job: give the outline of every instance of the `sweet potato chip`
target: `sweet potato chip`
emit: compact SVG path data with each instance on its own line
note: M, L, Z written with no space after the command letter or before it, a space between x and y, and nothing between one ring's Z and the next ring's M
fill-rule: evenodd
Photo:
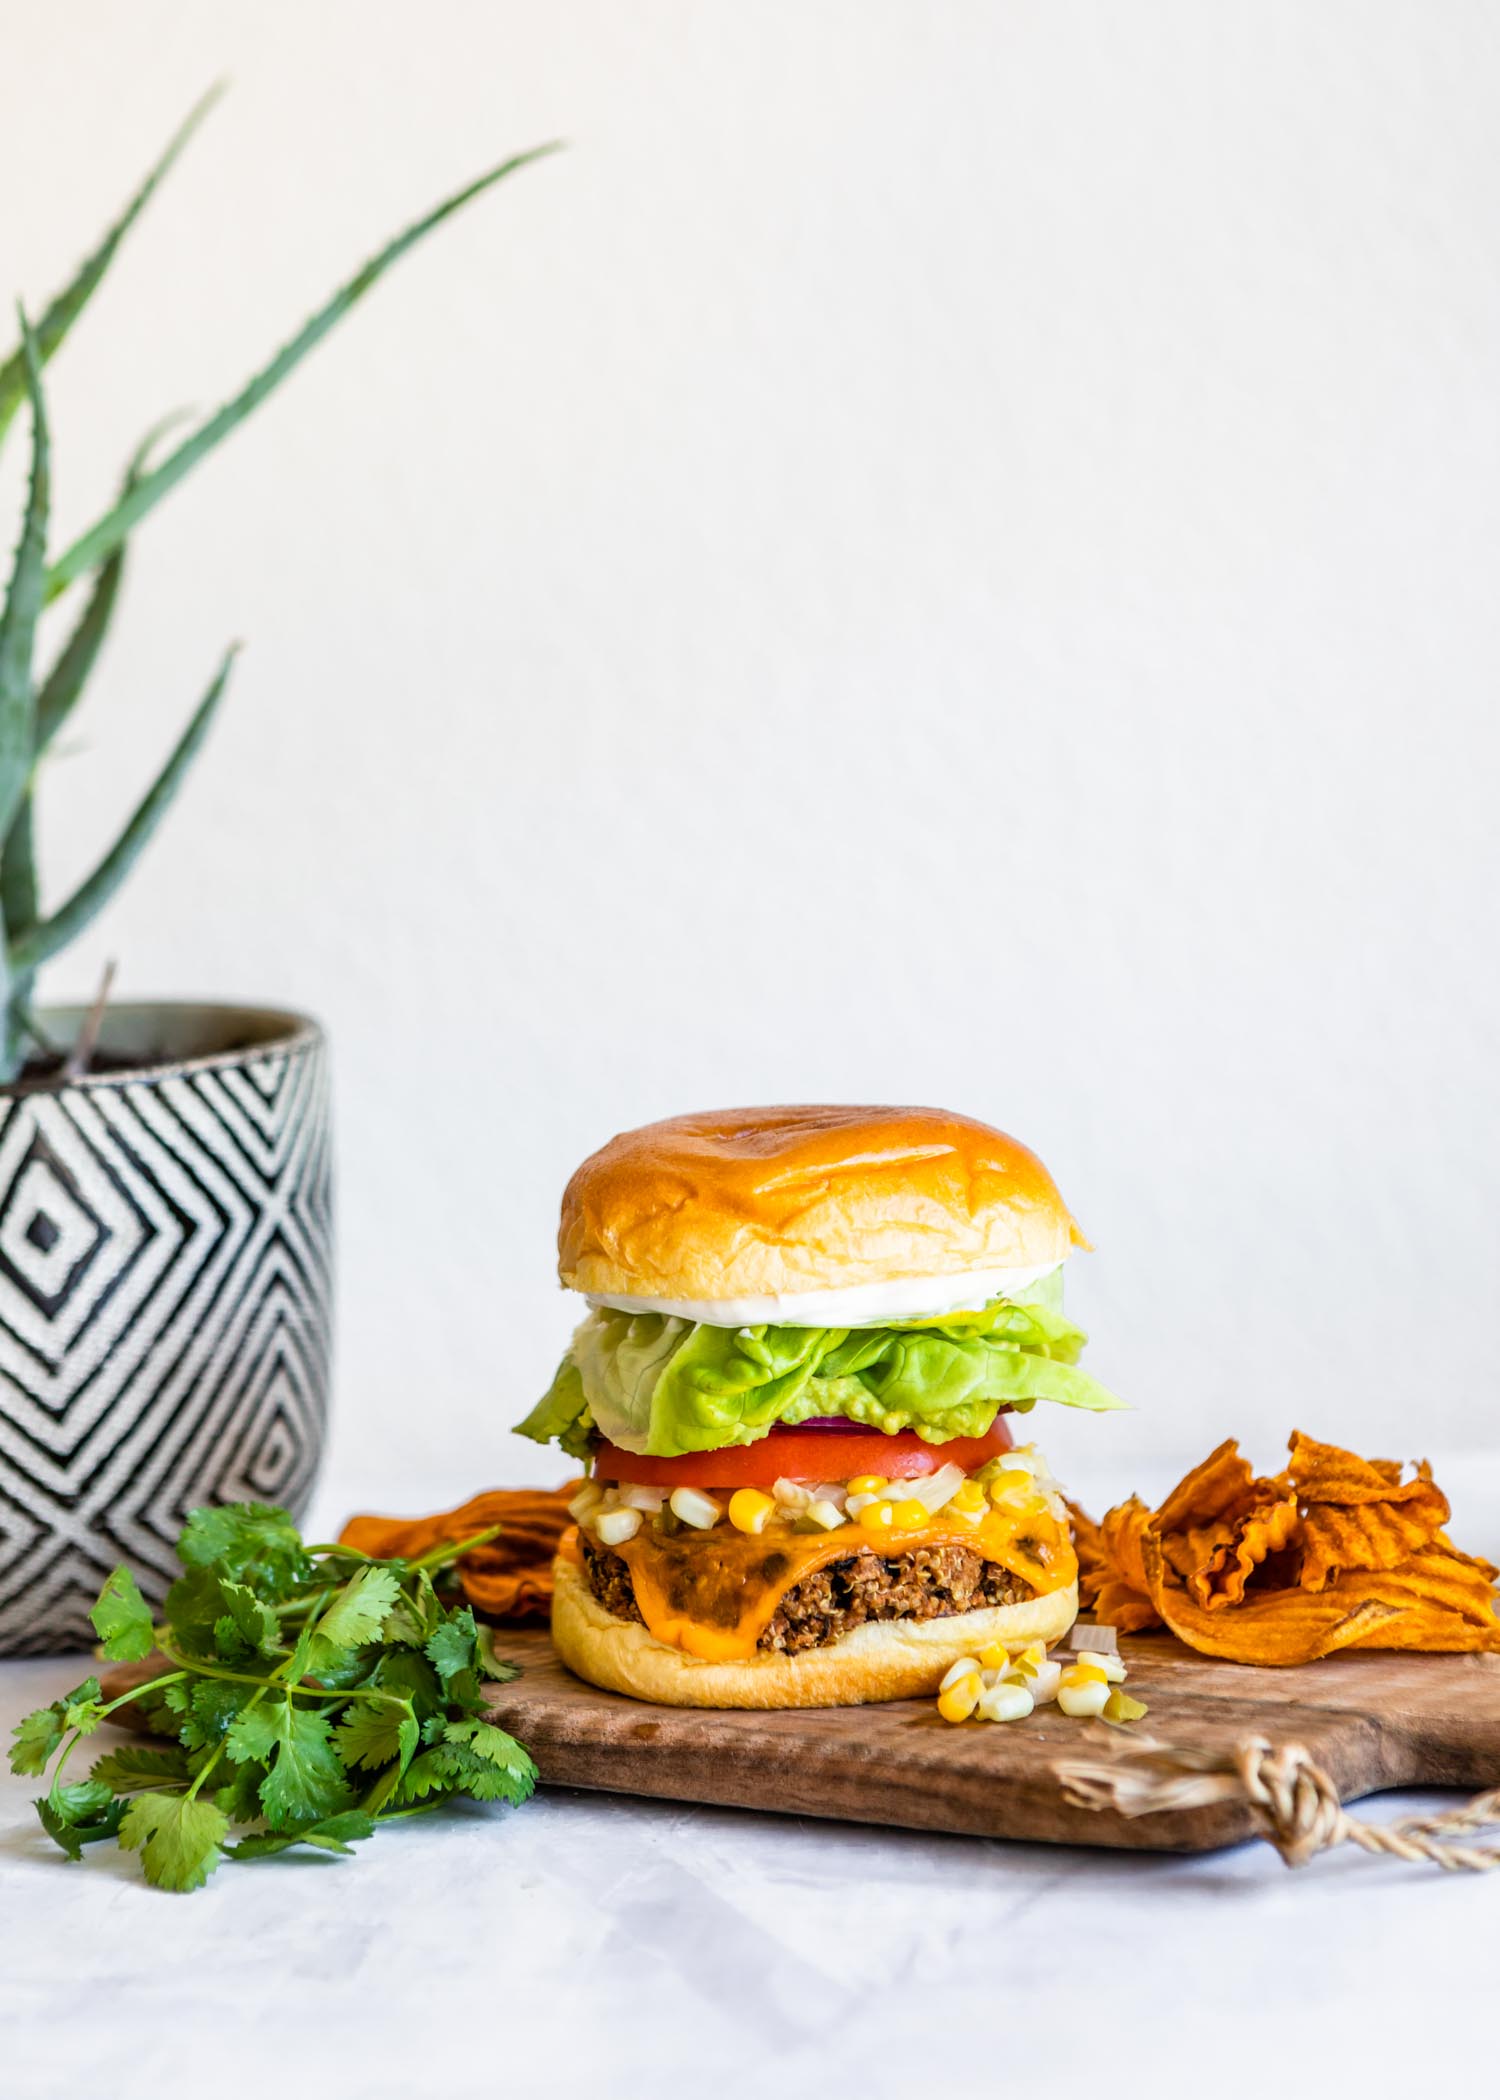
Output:
M1341 1570L1396 1570L1436 1539L1450 1514L1447 1499L1432 1481L1430 1468L1424 1462L1411 1480L1402 1481L1403 1468L1394 1461L1367 1461L1339 1448L1318 1443L1297 1431L1291 1441L1290 1471L1305 1509L1302 1531L1300 1581L1305 1588L1316 1591L1325 1588Z
M1254 1485L1253 1469L1239 1451L1237 1440L1228 1439L1183 1478L1167 1497L1156 1514L1156 1526L1164 1536L1206 1527L1233 1515L1243 1507Z
M1288 1546L1297 1533L1299 1519L1296 1498L1282 1492L1278 1481L1257 1482L1248 1507L1233 1519L1223 1522L1224 1536L1188 1576L1188 1587L1206 1609L1216 1609L1242 1602L1252 1573L1269 1557Z
M1364 1641L1378 1646L1377 1635L1402 1616L1402 1605L1332 1593L1319 1596L1297 1589L1264 1591L1246 1598L1232 1609L1214 1611L1198 1602L1165 1561L1153 1528L1144 1535L1143 1549L1152 1601L1167 1628L1200 1653L1235 1662L1273 1666L1302 1664Z
M1102 1524L1095 1524L1079 1509L1069 1504L1080 1568L1080 1596L1082 1604L1104 1622L1127 1632L1145 1631L1161 1623L1148 1595L1140 1541L1151 1514L1139 1497L1108 1510Z
M424 1518L403 1519L361 1514L348 1520L339 1541L374 1556L416 1558L445 1542L456 1542L499 1523L501 1535L466 1555L457 1567L458 1580L469 1603L490 1618L547 1618L553 1593L551 1567L560 1539L571 1522L567 1505L579 1484L576 1480L558 1489L499 1489L483 1492L452 1511Z
M1288 1471L1258 1479L1231 1439L1181 1481L1153 1516L1136 1497L1087 1527L1080 1549L1082 1596L1102 1620L1131 1631L1158 1621L1198 1651L1236 1662L1278 1666L1303 1663L1349 1648L1382 1648L1449 1652L1500 1651L1493 1565L1456 1549L1443 1530L1450 1508L1424 1462L1409 1479L1398 1461L1369 1460L1296 1432L1291 1440Z

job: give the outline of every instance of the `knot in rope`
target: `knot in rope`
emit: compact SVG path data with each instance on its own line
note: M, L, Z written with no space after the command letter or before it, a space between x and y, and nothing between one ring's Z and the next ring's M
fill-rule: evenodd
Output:
M1262 1830L1289 1866L1301 1866L1321 1851L1341 1843L1349 1834L1348 1821L1332 1781L1299 1743L1273 1745L1265 1738L1250 1738L1235 1747L1232 1759Z

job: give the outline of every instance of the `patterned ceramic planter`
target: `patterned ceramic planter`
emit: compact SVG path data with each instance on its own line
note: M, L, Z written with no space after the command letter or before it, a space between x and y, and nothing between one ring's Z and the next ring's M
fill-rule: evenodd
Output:
M177 1569L172 1546L187 1510L200 1503L252 1497L303 1508L320 1460L325 1431L331 1314L330 1136L326 1042L316 1025L294 1014L235 1007L163 1004L116 1007L106 1018L100 1050L141 1061L140 1069L95 1075L52 1091L0 1090L0 1656L89 1645L88 1607L115 1562L131 1563L147 1596L160 1599ZM81 1016L62 1008L43 1017L50 1035L70 1042Z

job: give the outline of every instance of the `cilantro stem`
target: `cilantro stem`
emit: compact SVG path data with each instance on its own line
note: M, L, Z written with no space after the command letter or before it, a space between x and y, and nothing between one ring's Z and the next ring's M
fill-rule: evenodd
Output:
M459 1542L444 1543L408 1564L413 1571L429 1571L461 1557L468 1552L500 1535L503 1526L495 1524Z
M179 1681L187 1674L187 1670L179 1670L153 1679L100 1706L95 1717L95 1727L117 1709L133 1702L143 1693L163 1685ZM87 1731L76 1727L63 1741L55 1758L49 1789L49 1798L56 1800L64 1768Z

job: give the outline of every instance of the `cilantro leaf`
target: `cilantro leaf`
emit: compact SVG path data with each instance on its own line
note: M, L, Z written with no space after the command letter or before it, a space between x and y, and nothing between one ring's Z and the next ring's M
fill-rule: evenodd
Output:
M218 1865L229 1825L225 1813L209 1800L150 1792L137 1795L126 1807L118 1834L122 1848L140 1851L146 1880L155 1886L174 1891L187 1891L201 1886Z
M225 1740L232 1725L256 1694L255 1686L221 1680L207 1679L193 1687L190 1701L192 1717L199 1742L188 1747L216 1747Z
M414 1716L399 1706L363 1699L353 1703L335 1729L336 1748L341 1761L347 1768L362 1767L373 1770L396 1760L404 1771L418 1745L418 1724Z
M354 1574L320 1616L316 1633L333 1648L357 1648L373 1642L380 1636L382 1625L398 1599L400 1588L398 1576L392 1569L372 1564Z
M275 1611L259 1599L251 1588L239 1582L220 1579L220 1593L226 1609L221 1619L215 1622L215 1639L220 1653L227 1660L237 1661L248 1655L269 1655L276 1652L280 1644L280 1625Z
M81 1859L83 1845L118 1835L126 1804L116 1800L109 1786L91 1780L70 1785L54 1787L51 1793L35 1802L44 1829L73 1862Z
M104 1655L111 1660L140 1660L150 1654L156 1644L151 1611L143 1599L132 1571L122 1564L116 1567L107 1579L97 1601L89 1613L90 1620L103 1645Z
M501 1683L513 1681L521 1674L520 1666L497 1655L494 1646L495 1629L487 1624L477 1627L477 1657L479 1670L486 1679Z
M227 1748L234 1761L268 1764L260 1786L260 1800L267 1821L277 1830L317 1822L348 1807L353 1797L341 1761L330 1739L330 1721L320 1712L294 1707L288 1698L241 1712L227 1733Z
M294 1846L309 1845L339 1855L350 1856L353 1843L373 1835L377 1819L360 1810L350 1810L315 1824L284 1833L252 1835L229 1848L229 1855L237 1860L252 1860L276 1855Z
M398 1650L383 1657L371 1682L379 1688L390 1691L410 1702L419 1720L425 1720L440 1713L443 1704L441 1686L434 1670L424 1657L409 1650Z
M114 1793L128 1793L157 1787L161 1783L188 1779L187 1757L180 1748L154 1748L126 1745L107 1753L95 1761L90 1771L90 1780L101 1784Z
M537 1768L526 1750L507 1732L490 1723L468 1718L448 1724L444 1732L444 1744L459 1761L455 1770L463 1775L464 1789L480 1799L502 1799L517 1803L529 1798L537 1783Z
M176 1547L185 1568L214 1568L224 1579L243 1582L259 1593L277 1601L312 1575L312 1562L289 1512L277 1507L253 1502L192 1510Z
M261 1766L251 1763L229 1766L230 1776L224 1784L212 1789L214 1802L228 1817L231 1823L249 1824L261 1821L261 1806L259 1792L262 1770ZM227 1768L220 1766L221 1773Z
M98 1678L91 1676L64 1696L58 1704L62 1707L64 1726L69 1729L76 1729L82 1734L92 1734L103 1719L101 1687Z
M457 1788L451 1765L440 1748L426 1749L413 1759L392 1795L395 1805L406 1805L455 1792Z
M101 1688L98 1679L92 1676L58 1700L23 1717L12 1729L13 1741L9 1754L11 1771L19 1775L34 1775L42 1772L69 1732L76 1730L81 1734L93 1733L102 1718Z
M65 1726L60 1703L35 1710L26 1716L11 1730L14 1740L9 1752L10 1770L17 1775L40 1775L63 1741Z
M351 1805L352 1792L331 1740L329 1720L320 1712L283 1708L289 1721L274 1762L260 1789L266 1820L276 1829L323 1819Z
M471 1610L466 1607L448 1614L425 1644L424 1652L435 1668L446 1692L454 1677L474 1667L477 1642L477 1629Z
M247 1707L235 1719L226 1733L226 1746L230 1758L238 1763L267 1763L281 1740L281 1722L278 1715L286 1710L284 1704L278 1708L262 1704Z

